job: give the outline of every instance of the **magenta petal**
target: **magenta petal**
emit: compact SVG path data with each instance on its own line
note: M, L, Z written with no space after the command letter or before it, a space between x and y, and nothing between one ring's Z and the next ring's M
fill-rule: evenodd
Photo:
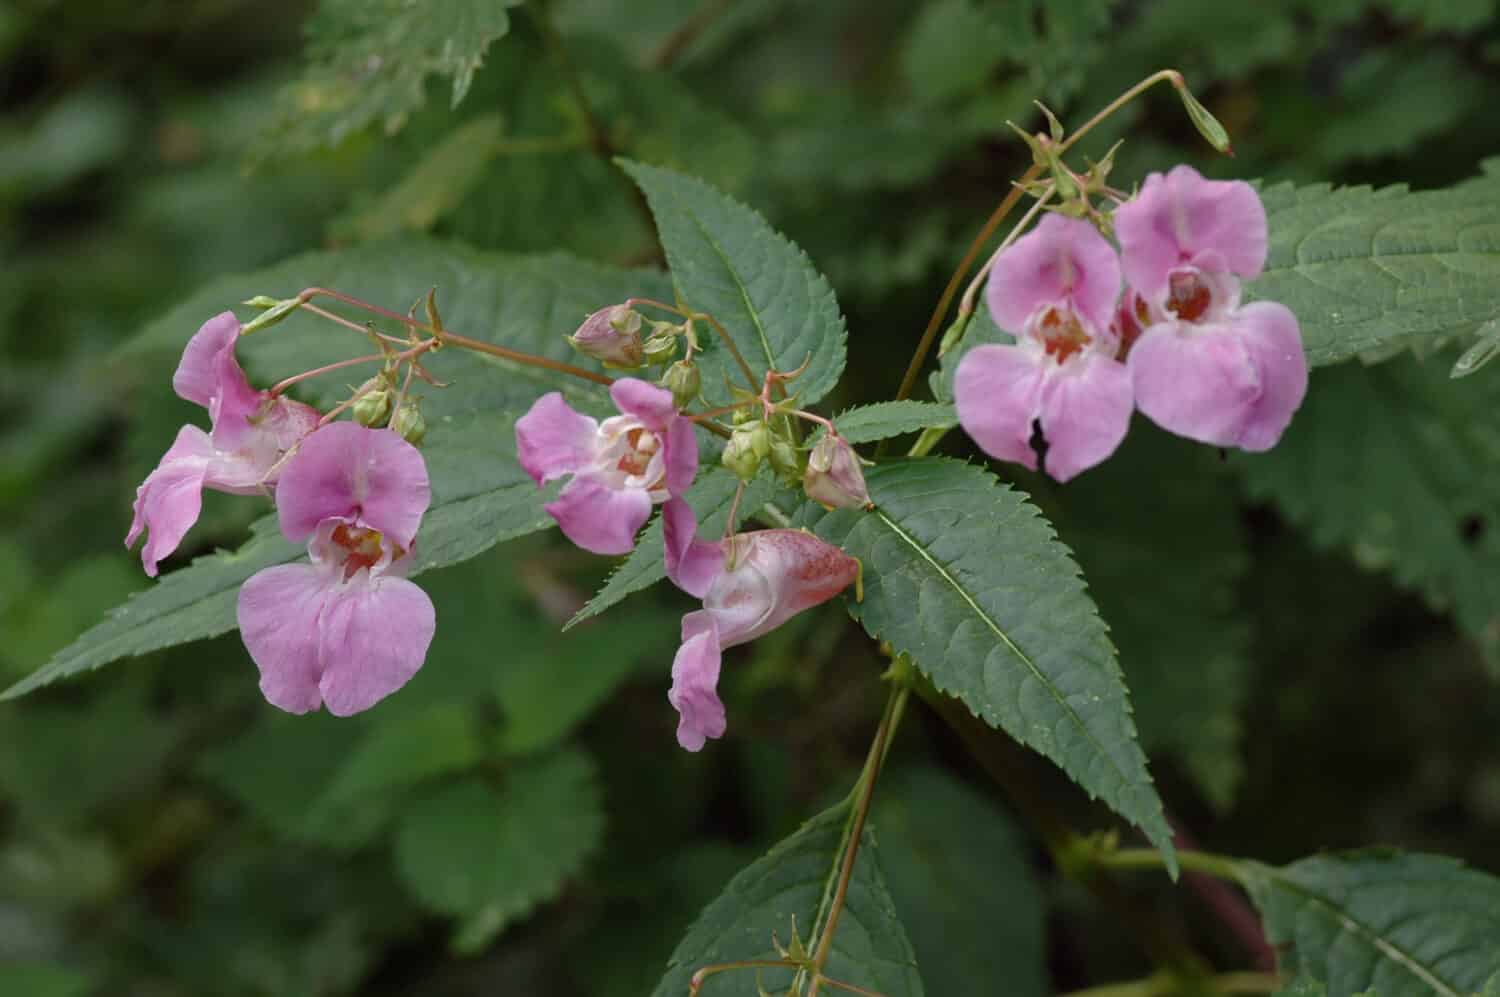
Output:
M277 489L278 516L283 534L294 542L306 541L324 519L338 518L388 534L399 547L410 549L430 500L430 486L424 461L417 449L389 429L372 429L347 422L334 422L307 436L281 473Z
M658 431L665 430L677 413L671 392L665 389L636 378L621 378L611 385L610 394L615 405L622 413L635 416L651 429Z
M1020 463L1029 468L1036 468L1036 456L1030 445L1032 422L1039 412L1047 359L1044 354L1018 346L984 345L971 350L960 362L954 382L954 396L960 423L969 436L991 457Z
M693 511L685 500L673 497L663 507L664 549L666 572L670 580L681 589L696 598L703 598L717 577L723 570L723 552L721 544L702 541L696 537L696 521Z
M1042 430L1047 442L1045 469L1056 481L1063 482L1103 461L1115 451L1126 435L1134 406L1130 374L1125 364L1096 353L1076 356L1053 375L1044 389L1040 415Z
M1256 302L1239 309L1233 318L1233 324L1258 371L1262 390L1260 396L1249 412L1236 444L1245 451L1258 452L1268 450L1277 443L1307 393L1308 371L1297 319L1286 306L1273 302Z
M1133 347L1128 359L1136 404L1147 417L1172 433L1216 446L1235 446L1263 391L1259 370L1244 342L1229 322L1201 325L1171 321L1148 328Z
M323 700L320 690L320 618L324 604L337 581L337 573L305 564L273 566L256 573L241 586L236 609L242 640L261 673L260 687L268 702L289 713L300 714L316 710Z
M225 311L208 320L188 342L173 378L173 388L180 397L208 409L215 395L221 392L220 356L227 350L232 354L241 326L232 311Z
M566 474L576 472L588 466L592 460L598 427L596 420L577 412L566 404L559 392L542 395L516 423L516 433L519 463L539 486Z
M565 487L556 500L543 507L556 520L564 535L576 545L595 554L614 555L629 553L634 547L636 535L649 516L653 504L648 490L644 488L613 489L590 475L578 475Z
M986 290L986 304L997 326L1009 332L1019 333L1033 313L1044 305L1069 301L1078 315L1097 329L1108 328L1121 287L1121 266L1115 251L1091 223L1048 213L1034 229L1002 253L992 267Z
M708 739L718 739L726 730L725 709L716 692L722 659L716 624L712 614L702 611L686 614L682 622L682 644L675 657L672 668L672 685L668 695L669 702L679 714L677 737L680 746L692 753L701 750Z
M713 584L704 601L705 608L715 614L721 648L728 648L754 639L775 629L794 616L837 595L856 579L860 563L836 546L800 529L771 529L739 534L727 543L739 543L734 570L726 570Z
M683 494L692 483L697 471L699 458L697 435L690 420L680 417L673 417L669 423L665 444L666 485L669 493L673 495Z
M1125 275L1131 286L1152 301L1165 292L1169 270L1184 263L1214 261L1247 281L1261 273L1267 250L1267 222L1264 208L1255 189L1243 181L1208 181L1189 165L1179 165L1165 175L1152 173L1136 196L1114 211L1115 231L1120 244Z
M172 553L201 513L201 493L215 453L208 435L197 427L189 425L181 428L174 442L156 467L138 487L133 507L133 520L125 541L126 548L133 546L143 530L150 531L141 553L143 568L148 576L155 577L158 573L158 562Z
M330 713L346 717L367 709L406 684L422 665L435 631L435 611L429 596L419 587L406 579L385 576L363 582L357 579L335 590L326 602L320 622L321 695Z

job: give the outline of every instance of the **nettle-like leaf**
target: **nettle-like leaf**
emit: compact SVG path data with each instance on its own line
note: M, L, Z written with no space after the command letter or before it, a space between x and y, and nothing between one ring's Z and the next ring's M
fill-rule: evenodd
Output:
M1466 997L1479 992L1500 970L1500 880L1447 857L1372 850L1306 858L1281 869L1244 862L1241 875L1263 917L1269 941L1279 949L1282 972L1326 986L1328 994L1340 997L1368 991L1383 997Z
M1484 176L1445 190L1411 192L1400 186L1385 188L1275 185L1262 191L1269 221L1270 251L1265 273L1246 287L1247 296L1283 302L1297 314L1310 364L1332 364L1369 351L1385 352L1466 333L1500 314L1500 165L1490 160Z
M1033 505L982 469L947 460L925 459L876 466L865 475L876 509L806 513L817 533L862 560L865 600L848 602L850 611L871 635L908 655L939 689L961 699L976 715L1057 763L1075 782L1142 829L1176 871L1172 835L1141 750L1115 651L1071 555Z
M910 401L894 401L873 404L848 410L835 416L832 421L841 436L856 444L882 440L929 428L950 428L957 425L957 413L951 404Z
M692 975L703 967L743 960L778 960L777 943L789 948L795 935L810 945L821 903L831 890L849 808L840 805L815 817L732 879L723 893L705 908L676 949L652 997L679 997L687 992ZM855 862L846 902L823 974L892 997L920 997L924 993L912 950L883 877L873 834L867 827ZM703 988L705 997L756 997L766 991L786 990L794 978L790 969L735 969L715 975Z
M817 402L834 387L845 365L845 323L830 285L797 246L777 232L756 212L695 178L636 162L622 161L621 165L643 190L655 217L678 297L690 308L713 315L727 330L758 380L770 367L786 373L808 365L789 388L804 406ZM712 327L697 332L705 348L701 360L704 397L716 405L731 402L725 381L743 384L744 378Z

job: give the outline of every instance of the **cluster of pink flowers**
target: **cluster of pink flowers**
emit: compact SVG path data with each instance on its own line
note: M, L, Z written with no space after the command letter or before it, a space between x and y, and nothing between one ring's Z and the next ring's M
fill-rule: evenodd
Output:
M1124 439L1134 408L1174 434L1218 446L1261 452L1275 445L1306 393L1307 369L1296 318L1278 302L1240 303L1240 283L1260 274L1267 254L1267 217L1256 191L1244 181L1208 181L1184 164L1165 174L1151 174L1135 197L1119 206L1112 215L1120 253L1087 221L1051 214L994 260L985 297L995 324L1015 337L1014 345L984 345L971 350L959 365L953 390L961 425L988 455L1035 468L1038 461L1030 443L1035 422L1046 442L1046 472L1063 482L1109 457Z

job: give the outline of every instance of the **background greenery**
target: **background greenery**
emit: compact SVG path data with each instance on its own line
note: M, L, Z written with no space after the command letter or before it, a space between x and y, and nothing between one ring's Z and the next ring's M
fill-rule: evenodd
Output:
M0 406L0 678L18 680L147 581L121 545L133 490L192 411L167 390L176 347L116 353L117 346L207 281L321 247L410 243L411 281L428 282L421 241L429 233L501 252L562 250L610 264L653 265L660 254L638 194L607 161L610 152L695 173L759 209L830 277L850 325L850 367L831 408L890 397L943 279L1027 156L1003 122L1038 126L1035 96L1075 123L1154 68L1177 67L1234 135L1235 160L1213 159L1166 92L1146 98L1085 144L1097 154L1124 136L1115 176L1124 184L1183 159L1217 175L1436 188L1469 178L1500 146L1500 29L1492 2L1309 0L1204 7L1194 0L1015 2L856 0L571 0L515 6L485 0L204 3L0 3ZM664 692L683 599L654 589L563 635L559 630L600 584L609 565L540 536L425 577L443 622L426 667L402 695L354 720L283 717L259 699L253 668L234 635L136 659L0 708L0 994L648 994L703 904L850 783L878 715L880 658L837 605L806 615L733 657L725 681L732 735L696 757L675 748ZM1143 740L1172 816L1207 848L1279 863L1326 848L1389 842L1500 870L1500 699L1494 650L1500 630L1500 417L1491 370L1449 383L1450 353L1317 370L1306 407L1274 454L1223 459L1137 425L1120 456L1065 488L1015 474L1075 551L1120 651ZM931 711L914 706L872 818L884 873L930 994L974 994L981 979L1021 997L1147 974L1152 954L1106 905L1051 869L1033 826ZM1125 917L1232 970L1255 955L1200 895L1149 876L1127 881ZM1010 762L1034 794L1081 829L1111 825L1061 774L1018 750ZM238 543L261 506L211 495L187 557Z

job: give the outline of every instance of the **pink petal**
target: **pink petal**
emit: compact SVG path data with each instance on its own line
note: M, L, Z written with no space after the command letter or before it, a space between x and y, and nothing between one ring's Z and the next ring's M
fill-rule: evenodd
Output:
M188 342L173 378L174 391L181 397L208 409L214 397L222 391L220 357L227 351L232 355L241 325L231 311L225 311L208 320Z
M421 588L406 579L384 576L362 582L359 578L336 589L327 600L319 624L319 655L322 671L318 686L329 713L345 717L366 710L406 684L422 665L435 631L435 612L431 600Z
M1262 393L1248 414L1237 441L1239 448L1252 452L1266 451L1277 443L1306 394L1308 382L1308 369L1296 318L1288 308L1276 302L1256 302L1239 309L1234 318L1234 325L1258 370Z
M1054 214L1046 214L1036 228L1005 250L993 264L986 290L986 304L997 325L1008 332L1019 333L1033 313L1044 305L1069 301L1077 314L1096 329L1108 329L1121 285L1121 265L1113 248L1089 222Z
M283 470L276 490L281 532L292 542L306 541L324 519L337 518L386 533L400 547L410 549L430 500L430 486L424 461L419 451L391 430L367 428L350 422L332 422L306 437Z
M648 427L656 431L663 431L677 414L672 395L670 391L636 378L622 378L615 381L610 388L610 395L615 405L622 413L635 416Z
M174 442L156 467L138 487L133 507L133 519L124 544L130 549L144 530L150 531L141 553L143 568L148 576L155 577L158 573L158 562L173 553L201 512L201 493L215 452L207 434L197 427L189 425L181 428Z
M1041 426L1048 445L1044 462L1047 473L1061 483L1108 458L1125 438L1134 406L1130 373L1126 365L1101 354L1080 354L1058 368L1045 386L1040 415Z
M803 530L773 529L738 535L728 542L739 544L734 570L727 570L717 579L704 600L704 607L717 615L721 647L728 648L770 632L794 616L837 595L856 579L860 563L837 547Z
M255 574L241 586L236 609L242 640L261 673L260 687L268 702L289 713L300 714L316 710L323 701L319 686L322 669L320 662L320 618L326 601L337 584L337 572L304 564L272 566Z
M699 540L696 535L696 521L693 511L685 500L673 497L663 506L664 551L666 572L670 580L682 590L697 598L704 598L715 578L724 570L722 545Z
M516 432L519 462L536 483L540 486L565 474L576 472L588 466L592 460L598 427L596 420L577 412L565 403L560 393L553 392L540 397L516 424Z
M1148 328L1132 349L1128 361L1137 406L1147 417L1172 433L1216 446L1236 446L1249 418L1264 393L1259 370L1243 339L1229 323L1201 325L1168 321Z
M673 682L667 698L679 715L677 738L681 747L692 752L701 750L708 739L720 738L726 730L725 708L715 692L721 666L721 651L713 614L700 611L685 615L682 622L682 644L674 659L672 670Z
M284 397L277 397L267 408L259 420L258 430L268 437L276 451L285 452L315 430L322 414L315 407Z
M675 415L669 422L665 443L664 461L666 466L666 483L669 494L681 495L692 484L697 471L699 458L697 437L691 420Z
M954 382L954 396L960 423L969 436L991 457L1020 463L1033 470L1036 466L1036 456L1030 444L1033 420L1039 412L1047 359L1043 353L1019 346L985 345L970 350L960 362Z
M604 555L626 554L633 550L636 535L649 516L653 504L648 490L644 488L612 489L590 475L577 475L563 490L556 500L543 507L555 519L565 536L576 545L591 552Z
M1165 292L1169 271L1182 263L1195 263L1206 268L1222 267L1246 280L1261 273L1267 250L1267 222L1264 208L1254 188L1242 181L1208 181L1189 165L1179 165L1165 175L1151 173L1135 198L1115 209L1114 223L1128 283L1151 301Z

